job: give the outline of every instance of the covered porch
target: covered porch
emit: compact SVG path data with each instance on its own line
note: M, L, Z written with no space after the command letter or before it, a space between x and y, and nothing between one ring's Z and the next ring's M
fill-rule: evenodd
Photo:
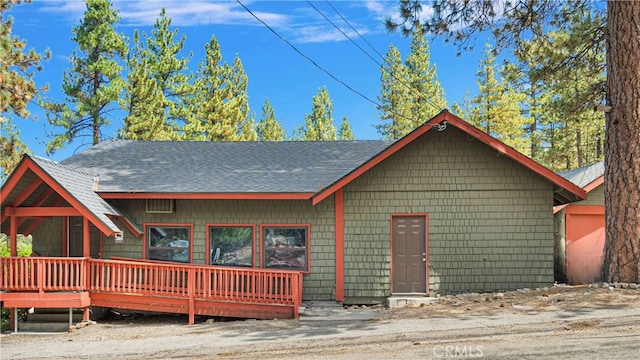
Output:
M83 319L89 321L90 307L99 307L186 314L191 325L196 315L254 318L296 318L302 299L302 273L297 271L202 265L123 258L101 259L103 238L122 239L123 228L138 239L143 235L140 227L117 208L103 199L93 190L98 180L95 175L72 169L39 157L26 156L1 188L2 209L0 216L1 231L9 237L10 257L0 258L0 300L5 308L67 308L83 309ZM61 239L56 248L32 257L17 257L17 234L29 235L53 219L61 225L53 237ZM17 323L16 311L12 311L12 327Z

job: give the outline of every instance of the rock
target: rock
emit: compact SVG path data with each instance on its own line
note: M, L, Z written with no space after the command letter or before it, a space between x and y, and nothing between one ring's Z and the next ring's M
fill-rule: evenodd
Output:
M629 286L630 289L638 289L638 284L634 283L630 283Z
M609 288L610 285L608 284L610 283L604 282L600 284L601 288Z
M206 320L205 323L205 324L209 325L214 323L215 321L215 319L214 318L210 318Z
M497 299L502 298L504 297L504 293L500 292L499 292L495 294L494 293L494 298Z
M624 289L628 289L629 288L629 284L627 283L621 283L621 287Z

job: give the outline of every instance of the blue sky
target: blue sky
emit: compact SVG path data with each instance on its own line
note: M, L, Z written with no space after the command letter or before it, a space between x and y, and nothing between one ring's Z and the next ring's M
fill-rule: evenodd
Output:
M256 113L256 122L261 118L261 106L268 97L289 135L295 126L303 124L305 114L311 112L312 98L325 84L333 101L336 127L346 115L353 128L356 139L378 139L379 135L374 127L379 121L375 103L380 90L380 54L385 55L391 43L398 47L405 58L408 53L409 39L384 31L385 16L397 17L398 1L314 1L310 4L305 1L242 1L242 3L280 35L332 75L328 74L303 57L258 21L235 1L112 1L121 17L117 30L131 39L135 28L148 34L163 6L173 25L186 37L185 54L193 52L188 70L195 71L204 52L204 46L215 34L225 61L230 62L237 53L243 63L249 82L248 90L251 110ZM86 6L82 0L35 0L30 4L15 6L8 15L14 17L14 34L27 41L27 47L42 51L49 48L53 58L43 63L45 69L35 76L38 86L50 85L46 97L58 101L64 99L61 89L63 71L69 68L69 57L75 47L71 30L82 18ZM456 56L457 49L438 38L431 43L431 62L436 65L439 80L445 88L449 106L463 98L468 90L473 95L477 90L476 73L484 39L479 40L474 52ZM28 108L39 121L14 119L21 136L34 154L44 156L45 143L49 140L46 134L61 131L49 125L42 111L33 103ZM83 137L49 157L58 161L89 147L89 138ZM112 138L122 125L121 115L113 114L111 126L103 130L103 137ZM363 95L357 94L336 80L332 76ZM345 37L331 22L350 37Z

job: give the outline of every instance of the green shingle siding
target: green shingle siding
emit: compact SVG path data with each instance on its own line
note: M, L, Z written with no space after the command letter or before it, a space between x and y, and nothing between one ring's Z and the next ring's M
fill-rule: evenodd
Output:
M442 133L432 132L417 140L354 181L345 188L345 296L350 297L384 297L390 295L390 214L395 213L428 213L428 221L430 290L440 293L508 289L546 285L553 282L553 252L552 185L533 172L500 155L477 141L469 140L467 135L456 129L448 129ZM365 277L369 284L383 284L375 287L361 285Z

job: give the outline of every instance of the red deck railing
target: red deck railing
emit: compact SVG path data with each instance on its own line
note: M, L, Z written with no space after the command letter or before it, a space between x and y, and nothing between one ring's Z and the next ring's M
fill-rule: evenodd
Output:
M30 257L6 257L1 259L0 272L0 289L4 290L19 291L37 291L41 292L50 291L71 291L84 290L86 286L86 280L85 259L81 258Z
M174 302L176 311L188 313L192 324L194 313L203 314L215 313L216 302L229 309L234 303L249 310L257 309L268 314L268 306L284 306L291 309L291 315L297 318L302 299L302 273L283 270L254 269L171 263L133 259L103 260L79 258L62 258L42 257L24 258L13 257L1 259L0 274L0 289L12 293L25 292L22 297L28 297L28 292L40 292L71 291L88 292L99 301L108 302L108 297L122 301L131 300L130 304L122 304L126 309L155 310L151 301L140 302L140 297L164 301L162 307L158 305L159 312L169 308L166 303Z

